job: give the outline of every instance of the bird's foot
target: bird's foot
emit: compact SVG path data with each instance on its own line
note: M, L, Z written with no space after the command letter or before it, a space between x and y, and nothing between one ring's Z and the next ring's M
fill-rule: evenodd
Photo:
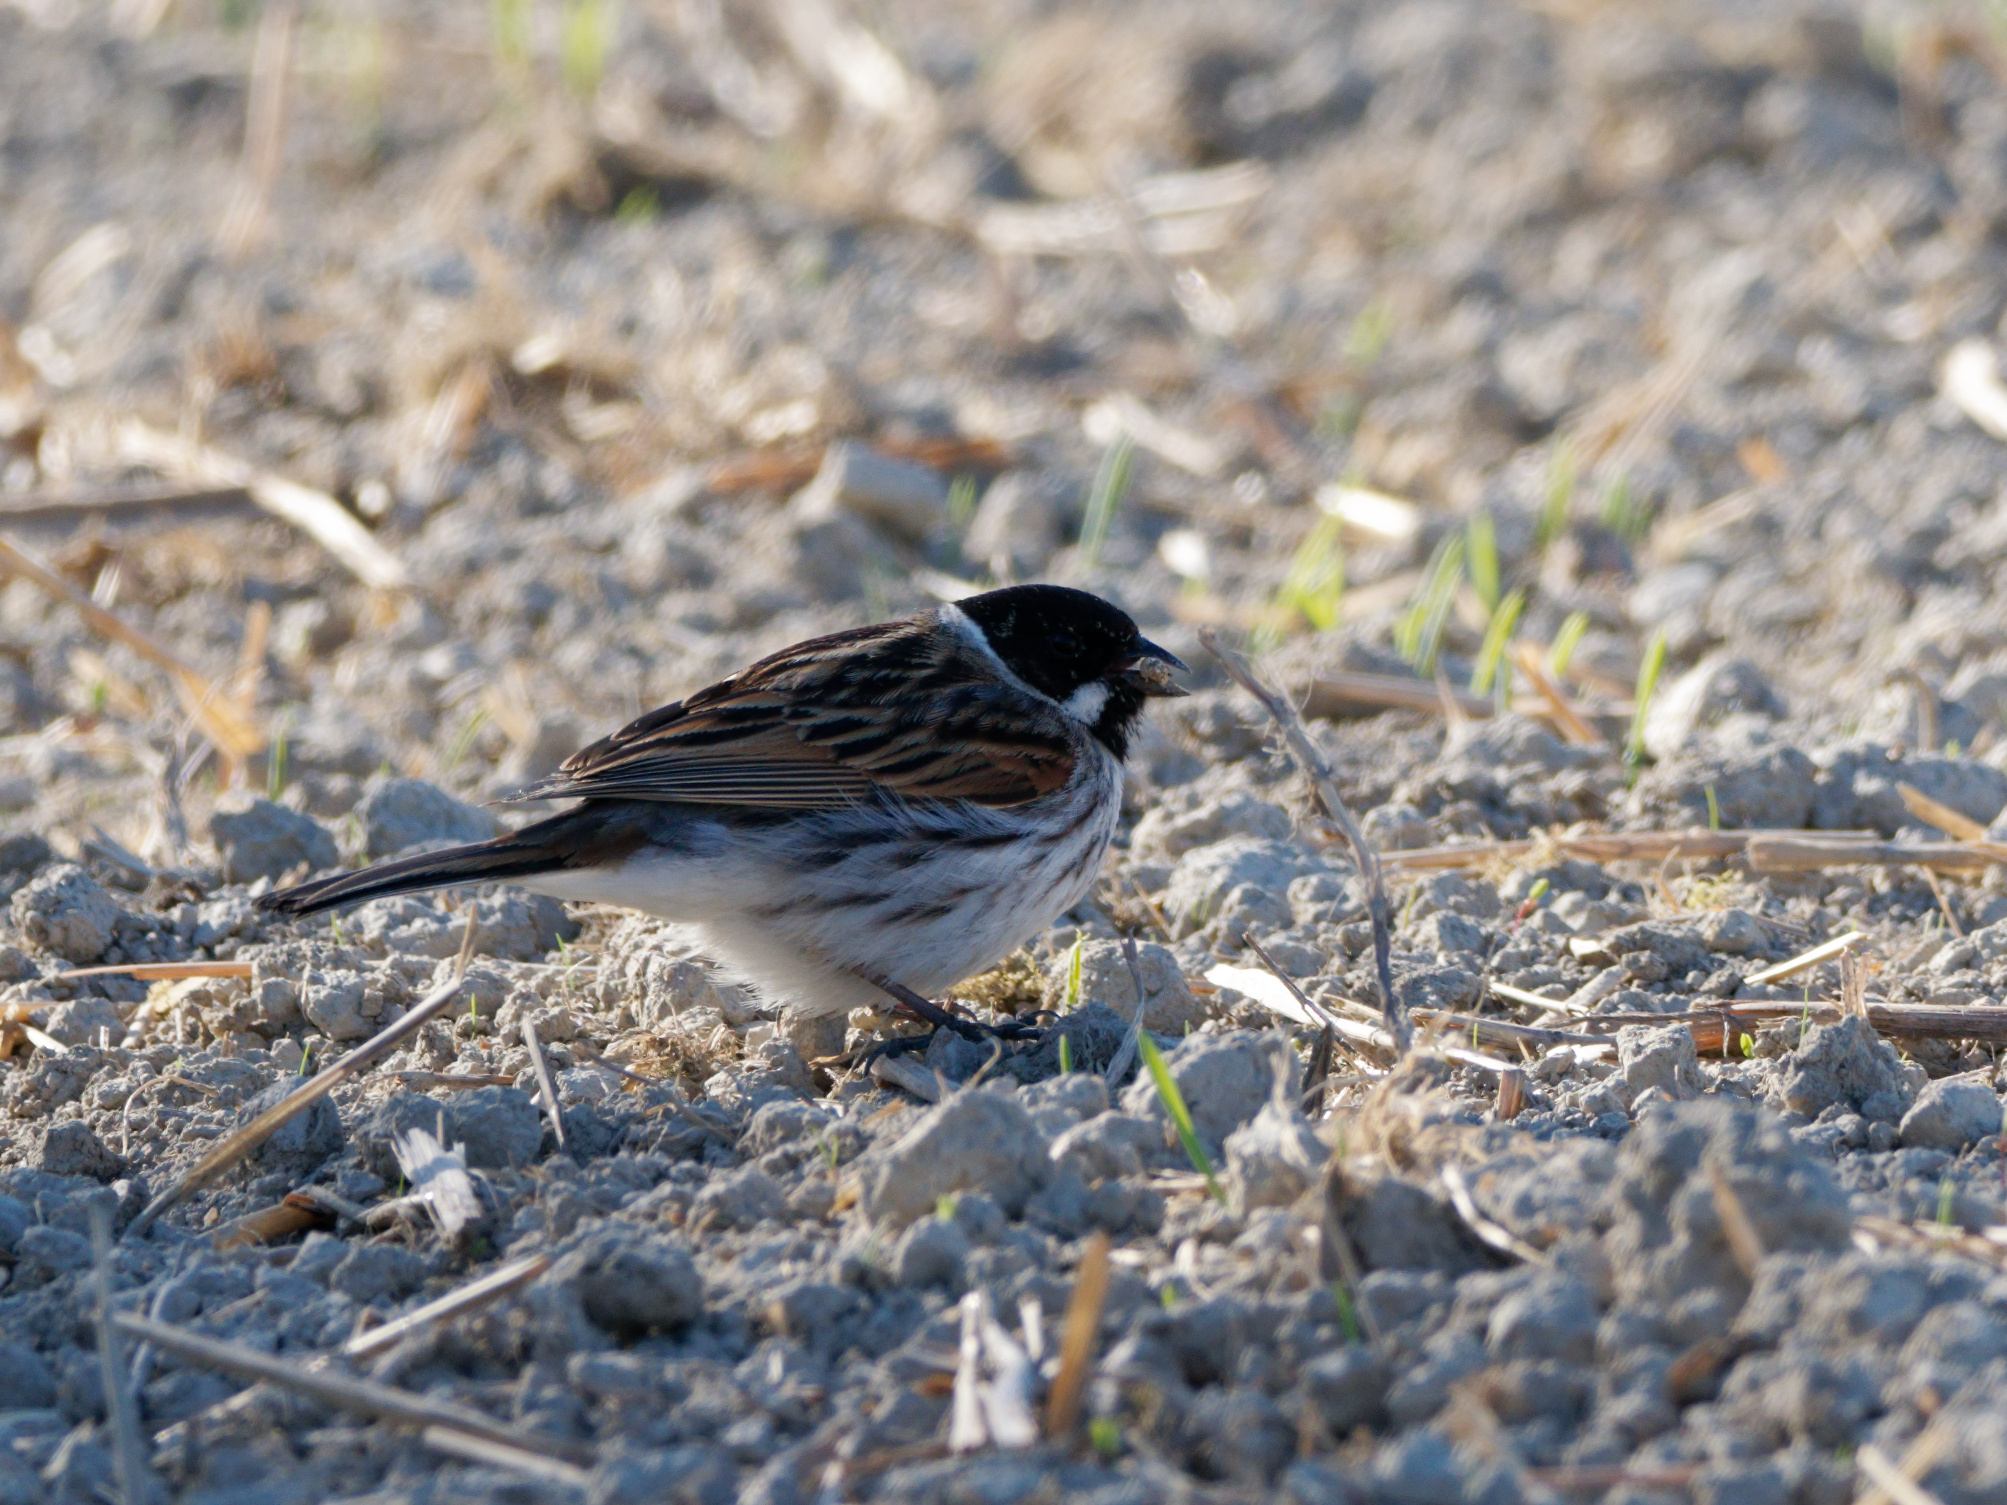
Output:
M896 1000L900 1009L940 1029L948 1029L966 1039L978 1043L993 1039L1017 1041L1042 1039L1047 1031L1041 1026L1026 1024L1014 1019L992 1025L960 1016L899 983L873 978L872 982ZM907 1039L932 1039L928 1036Z

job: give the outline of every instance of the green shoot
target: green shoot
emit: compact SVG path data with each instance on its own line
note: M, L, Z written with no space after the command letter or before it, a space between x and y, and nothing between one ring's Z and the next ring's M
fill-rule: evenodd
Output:
M309 1066L312 1056L313 1041L310 1039L303 1044L302 1052L297 1074L301 1078L305 1078L308 1074Z
M491 0L490 9L491 46L497 68L512 88L518 85L528 76L531 58L530 0Z
M1745 1059L1753 1059L1754 1053L1754 1038L1749 1034L1744 1032L1739 1034L1739 1047Z
M597 95L619 24L619 0L570 0L560 10L560 59L562 76L567 87L578 100L589 102Z
M1114 519L1129 486L1134 460L1134 440L1125 432L1117 437L1104 452L1091 491L1079 543L1081 555L1090 567L1097 564Z
M1290 567L1278 592L1276 605L1297 612L1316 630L1326 630L1336 624L1345 587L1345 571L1341 540L1342 520L1329 515L1320 517L1293 555Z
M978 500L978 486L974 476L963 474L955 477L950 486L947 502L948 519L951 530L958 536L965 532L974 515Z
M1712 832L1718 832L1720 828L1720 812L1716 788L1711 782L1703 786L1708 814L1708 829Z
M1059 1038L1058 1054L1059 1058L1059 1066L1061 1074L1069 1074L1074 1070L1073 1065L1070 1036L1062 1032Z
M1664 669L1667 653L1666 633L1661 629L1652 635L1639 668L1634 697L1634 711L1626 743L1625 760L1634 768L1643 761L1645 723L1652 698Z
M1450 533L1438 544L1422 582L1395 629L1395 646L1405 660L1425 676L1433 673L1443 633L1458 585L1463 578L1465 541L1461 533Z
M1957 1186L1954 1179L1948 1174L1941 1178L1938 1193L1936 1221L1939 1226L1948 1227L1953 1226Z
M341 919L338 914L331 914L328 921L331 938L334 944L338 946L344 944L344 939Z
M267 768L267 797L275 803L279 800L285 788L288 740L286 722L281 718L274 735Z
M841 1147L833 1134L825 1131L817 1138L817 1147L826 1166L833 1176L840 1162Z
M1205 1179L1209 1192L1216 1202L1224 1206L1225 1198L1203 1146L1198 1137L1188 1108L1179 1089L1154 1041L1147 1031L1138 1031L1139 1048L1160 1100L1173 1120L1181 1143L1191 1164Z
M1077 937L1069 951L1067 978L1064 997L1064 1009L1069 1012L1078 1007L1081 998L1084 937Z
M1589 618L1586 612L1576 610L1563 620L1549 653L1549 672L1557 680L1564 676L1589 625Z
M1319 436L1337 442L1348 440L1356 429L1362 406L1356 394L1342 393L1322 405L1314 421L1314 427Z
M450 775L458 769L470 753L475 740L489 719L489 714L485 706L477 704L463 722L449 750L446 765L446 772Z
M939 1220L946 1221L953 1220L958 1206L958 1197L951 1192L942 1194L936 1198L935 1215Z
M1471 584L1488 612L1495 612L1499 605L1501 584L1494 523L1488 511L1478 510L1466 525L1466 544Z
M1174 1308L1178 1299L1175 1285L1167 1280L1160 1288L1159 1295L1160 1304L1163 1309L1168 1311Z
M1091 1419L1088 1425L1088 1435L1091 1446L1105 1459L1112 1460L1120 1453L1122 1446L1119 1427L1116 1421L1108 1416Z
M1392 332L1392 314L1385 304L1377 300L1365 307L1354 320L1342 347L1345 360L1353 366L1365 368L1374 365L1384 351Z
M1575 456L1572 441L1564 438L1555 445L1550 455L1544 504L1536 527L1535 549L1543 553L1566 531L1571 516L1577 480Z
M645 225L653 222L660 214L660 196L653 184L640 184L629 190L622 198L614 213L614 221L621 226Z
M1651 513L1650 505L1633 495L1629 474L1624 472L1614 480L1605 494L1600 520L1605 527L1628 542L1641 540L1649 528Z
M1331 1289L1337 1309L1339 1326L1348 1344L1355 1345L1364 1342L1363 1331L1351 1293L1342 1281L1333 1281Z
M1497 604L1491 615L1479 655L1472 672L1471 687L1476 694L1490 693L1494 679L1498 680L1501 699L1506 695L1511 677L1509 671L1501 675L1506 652L1525 603L1525 593L1516 588Z

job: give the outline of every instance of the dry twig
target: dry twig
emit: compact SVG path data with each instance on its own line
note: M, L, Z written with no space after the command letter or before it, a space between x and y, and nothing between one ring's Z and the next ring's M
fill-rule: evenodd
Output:
M1067 1437L1077 1424L1109 1284L1110 1241L1106 1233L1098 1232L1090 1238L1082 1254L1062 1324L1059 1353L1060 1364L1048 1397L1046 1435L1056 1440Z
M1399 1054L1405 1054L1412 1043L1410 1027L1392 983L1389 908L1379 855L1345 804L1337 788L1335 775L1290 702L1262 681L1239 655L1226 647L1212 630L1201 628L1199 640L1225 667L1229 675L1264 707L1281 731L1287 748L1308 779L1326 813L1344 837L1367 889L1377 979L1381 993L1382 1017Z
M116 450L125 461L154 468L196 484L244 489L258 506L305 532L367 585L384 590L402 589L410 582L405 566L376 541L373 535L332 496L259 469L226 453L133 420L119 427Z
M408 1011L403 1017L306 1082L285 1099L221 1141L175 1184L159 1195L132 1221L127 1234L137 1238L163 1213L216 1180L302 1112L402 1042L452 1002L464 984L465 949L457 974Z
M550 1265L549 1255L537 1254L502 1265L465 1285L387 1323L351 1337L341 1348L341 1354L352 1359L363 1359L382 1352L418 1332L487 1305L541 1275Z
M553 1079L539 1038L533 1022L526 1013L521 1022L521 1035L528 1052L543 1108L552 1128L558 1148L562 1150L566 1144L566 1136Z
M171 1324L120 1313L112 1319L117 1327L186 1362L276 1385L309 1396L332 1407L415 1428L442 1427L506 1447L516 1448L588 1467L593 1460L592 1451L582 1444L525 1431L521 1426L499 1422L470 1407L398 1390L324 1368L312 1369L241 1345L192 1333Z
M225 758L237 763L263 749L264 738L221 690L150 637L99 605L91 596L10 543L0 539L0 570L27 579L77 612L94 631L125 646L166 673L189 712Z

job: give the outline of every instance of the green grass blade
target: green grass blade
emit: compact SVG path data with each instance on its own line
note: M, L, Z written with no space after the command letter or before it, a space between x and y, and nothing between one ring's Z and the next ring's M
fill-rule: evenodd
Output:
M1487 612L1495 612L1500 604L1501 576L1497 550L1495 526L1488 511L1478 510L1466 525L1466 550L1471 582Z
M1495 677L1499 676L1505 655L1525 603L1525 593L1516 588L1501 601L1492 613L1478 659L1473 667L1471 687L1475 693L1484 694L1490 692ZM1509 673L1504 676L1504 683L1509 683Z
M1134 461L1134 440L1125 432L1117 437L1104 452L1090 495L1079 544L1081 555L1089 566L1097 564L1116 515L1129 486Z
M1549 653L1549 673L1558 680L1565 675L1573 656L1589 625L1589 618L1586 612L1578 610L1569 614L1558 631Z
M1225 1197L1203 1146L1198 1137L1186 1103L1161 1054L1147 1030L1138 1033L1139 1048L1158 1095L1172 1119L1181 1143L1193 1167L1204 1177L1210 1194L1221 1205L1225 1205Z
M1655 632L1648 645L1639 669L1634 699L1634 711L1626 745L1626 760L1635 766L1642 761L1644 754L1644 728L1651 701L1663 672L1667 655L1667 637L1662 629Z

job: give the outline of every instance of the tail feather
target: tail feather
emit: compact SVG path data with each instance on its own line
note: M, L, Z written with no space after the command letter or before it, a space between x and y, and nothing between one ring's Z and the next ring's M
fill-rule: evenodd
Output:
M519 879L563 865L561 857L542 841L524 841L524 832L487 841L419 854L265 894L256 901L258 908L297 918L383 896L422 891L459 883Z

